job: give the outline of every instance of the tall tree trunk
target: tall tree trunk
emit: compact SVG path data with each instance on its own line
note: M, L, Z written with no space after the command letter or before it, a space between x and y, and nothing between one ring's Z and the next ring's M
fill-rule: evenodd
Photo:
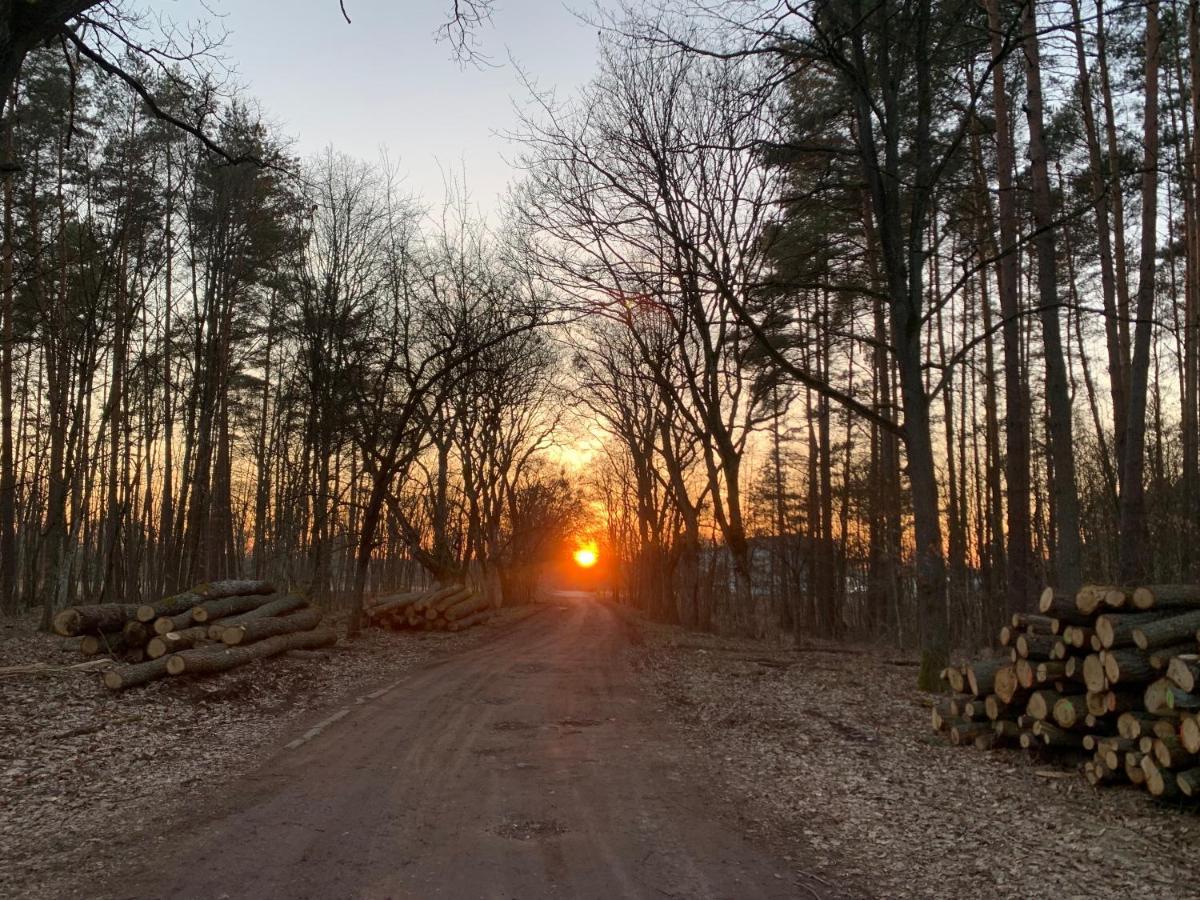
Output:
M1149 548L1145 544L1144 479L1146 414L1154 302L1157 241L1158 91L1159 41L1158 1L1149 0L1146 7L1144 114L1143 129L1144 153L1142 183L1142 228L1134 346L1130 375L1130 391L1126 430L1127 440L1121 491L1119 547L1119 576L1124 583L1133 583L1149 574L1151 570L1146 558Z
M101 596L109 602L117 602L121 537L124 501L120 468L125 406L125 371L127 364L128 334L127 285L129 274L126 270L125 238L122 238L120 251L118 255L116 295L113 323L114 333L111 354L111 368L110 387L106 408L109 438L106 509L103 554L103 586Z
M1124 199L1121 168L1121 157L1108 63L1107 36L1104 20L1104 0L1095 0L1096 22L1097 61L1100 79L1102 103L1105 116L1105 134L1108 157L1113 236L1113 248L1118 314L1117 320L1122 370L1125 374L1122 382L1128 387L1130 380L1130 336L1129 323L1131 311L1125 230ZM1123 472L1126 441L1126 408L1114 409L1118 467Z
M270 413L270 400L274 338L276 327L276 312L277 294L272 290L268 318L267 339L264 355L264 372L260 403L260 414L256 448L255 510L253 528L253 561L255 577L262 578L266 567L266 525L269 512L270 490L270 461L268 456Z
M0 278L0 401L0 612L11 614L16 612L17 599L16 592L17 567L16 552L16 480L14 459L13 428L14 403L13 390L14 299L13 292L14 214L13 178L4 177L3 243ZM13 119L8 116L5 129L6 158L12 159L13 151ZM16 106L14 95L11 104Z
M1015 157L1004 67L1003 27L999 12L999 0L987 0L993 68L993 101L996 125L998 212L1001 255L996 269L1002 323L1005 412L1005 478L1008 500L1007 515L1006 606L1009 615L1029 608L1034 594L1034 572L1031 555L1030 502L1029 395L1022 364L1020 284L1016 200L1014 180Z
M902 547L900 466L900 447L896 435L873 423L873 468L876 489L872 492L870 578L872 596L871 603L877 623L892 622L896 636L900 641L899 600L899 566ZM889 327L880 268L877 230L869 195L863 197L863 227L865 234L867 264L872 285L875 289L873 304L874 346L873 365L877 407L891 421L899 418L894 398L891 357L888 351Z
M1029 128L1029 155L1033 186L1033 214L1036 233L1034 240L1037 257L1037 275L1045 357L1049 439L1055 474L1054 506L1056 523L1055 570L1056 586L1070 593L1074 592L1082 582L1078 495L1075 477L1072 412L1068 380L1060 330L1055 226L1044 133L1040 58L1035 3L1029 2L1024 5L1023 46L1027 83L1027 116Z
M1126 366L1122 356L1120 322L1117 295L1117 275L1114 263L1109 205L1110 192L1120 196L1121 186L1119 181L1109 182L1106 178L1098 128L1095 116L1090 73L1086 62L1081 12L1078 0L1071 0L1072 23L1081 108L1089 159L1093 206L1096 222L1099 256L1111 401L1115 419L1117 470L1124 451L1124 424L1120 412L1127 408Z
M817 598L821 629L827 636L837 638L840 634L839 606L836 595L836 568L833 523L832 472L833 464L831 443L830 402L825 394L817 394L817 433L819 454L818 477L818 494L820 506L820 531L817 536L819 557ZM824 379L828 377L830 361L830 315L828 291L822 291L822 332L819 337L820 347L819 371Z
M1183 342L1184 346L1182 409L1183 455L1183 519L1185 523L1183 569L1182 578L1189 581L1200 580L1200 550L1195 546L1200 538L1200 0L1188 0L1188 39L1192 129L1189 159L1191 180L1185 188L1191 213L1187 249L1187 289L1184 314Z
M175 508L174 503L174 419L173 338L172 334L174 258L173 231L173 210L174 198L171 181L172 165L171 148L168 142L165 152L166 178L166 202L164 232L165 262L162 352L163 359L161 372L163 393L162 406L163 472L159 524L159 569L155 581L155 593L166 593L174 588L171 564L174 557Z
M916 588L921 659L917 685L924 690L936 690L940 672L949 658L949 618L946 603L945 565L939 497L930 418L930 400L925 383L922 349L924 296L923 275L926 251L926 229L933 173L931 140L934 90L928 56L931 3L919 0L914 11L912 41L915 48L917 95L912 183L902 201L900 139L903 113L897 92L899 76L886 52L873 66L883 89L883 114L876 124L877 107L862 87L855 87L855 118L863 177L869 188L878 231L890 311L893 354L897 363L914 527ZM856 37L855 58L864 66L866 51L861 36ZM877 13L886 21L891 11L886 4ZM886 31L879 37L885 46L890 38Z

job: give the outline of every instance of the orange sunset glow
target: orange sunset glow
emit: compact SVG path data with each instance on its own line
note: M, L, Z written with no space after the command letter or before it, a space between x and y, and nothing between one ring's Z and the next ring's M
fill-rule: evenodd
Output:
M598 560L598 554L596 546L593 542L580 547L573 553L573 558L577 565L585 569L593 567Z

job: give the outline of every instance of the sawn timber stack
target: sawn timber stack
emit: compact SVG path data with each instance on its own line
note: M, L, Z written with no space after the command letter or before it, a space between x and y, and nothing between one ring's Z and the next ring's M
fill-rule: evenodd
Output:
M103 683L112 690L120 690L171 675L216 673L291 650L307 650L330 646L338 640L335 631L322 625L322 614L309 606L301 594L277 593L269 582L257 580L228 580L202 584L151 604L111 604L75 606L61 611L52 623L59 635L80 638L80 651L86 655L109 654L115 661L103 671Z
M1092 785L1132 783L1162 800L1200 800L1200 585L1153 585L1133 587L1087 585L1071 598L1047 588L1040 597L1037 614L1017 614L998 636L1002 655L948 668L942 676L956 696L935 705L932 716L934 729L947 734L952 743L986 749L1010 745L1078 761L1080 770Z
M451 584L378 597L364 602L364 612L369 622L374 626L393 629L411 629L445 631L459 631L486 622L494 612L486 598L466 586Z

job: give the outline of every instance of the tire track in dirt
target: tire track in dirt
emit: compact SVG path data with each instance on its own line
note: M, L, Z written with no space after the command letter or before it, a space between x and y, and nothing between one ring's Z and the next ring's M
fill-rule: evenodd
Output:
M712 791L687 766L689 752L643 691L629 659L629 632L608 607L577 597L499 633L490 643L427 667L313 724L250 776L220 787L221 804L189 819L186 811L158 846L139 856L146 864L112 879L118 898L546 897L609 898L625 897L778 898L835 896L792 866L746 840L711 800Z

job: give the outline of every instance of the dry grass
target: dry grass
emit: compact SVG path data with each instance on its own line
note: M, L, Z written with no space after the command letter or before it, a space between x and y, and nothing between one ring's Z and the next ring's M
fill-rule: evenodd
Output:
M983 752L950 746L929 728L929 698L914 689L916 668L859 647L856 653L832 648L783 649L752 642L706 637L658 626L645 626L642 665L686 734L712 766L714 778L743 809L748 829L763 833L803 867L834 884L886 898L1037 897L1073 898L1198 897L1191 850L1200 845L1200 816L1156 804L1143 790L1124 787L1094 788L1049 760L1034 760L1019 750Z

